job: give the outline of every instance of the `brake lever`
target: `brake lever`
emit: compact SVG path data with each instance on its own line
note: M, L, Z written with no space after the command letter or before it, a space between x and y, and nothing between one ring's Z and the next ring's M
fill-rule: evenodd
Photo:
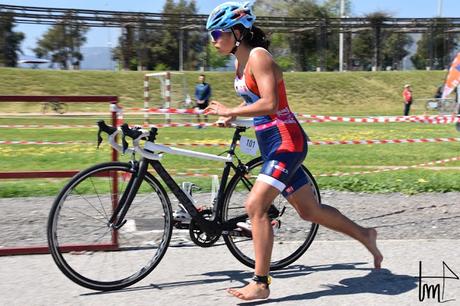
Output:
M101 129L99 129L97 135L97 149L99 149L100 145L103 141L103 138L101 136L101 131L102 133Z
M111 135L116 132L117 129L113 127L107 125L104 120L101 120L97 122L98 127L97 140L97 147L98 149L103 140L101 133L104 132L110 135Z
M123 133L122 140L122 144L123 154L125 153L129 146L128 142L126 141L126 137L129 132L129 128L128 124L124 123L121 127L121 129Z
M123 133L122 141L123 149L123 153L126 151L129 145L125 138L127 136L133 139L133 140L138 138L138 137L142 135L142 131L139 130L135 128L131 129L128 124L124 123L121 127L121 129Z

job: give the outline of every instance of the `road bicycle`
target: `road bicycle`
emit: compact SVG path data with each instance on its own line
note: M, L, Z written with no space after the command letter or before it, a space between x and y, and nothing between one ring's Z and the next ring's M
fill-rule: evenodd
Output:
M450 113L454 111L455 106L456 102L451 99L432 98L434 99L429 99L425 104L425 109L428 110L433 110L438 111L441 113Z
M237 145L241 140L241 134L249 128L247 123L236 122L233 137L225 156L171 147L155 143L158 131L155 127L148 131L130 128L125 123L120 130L99 121L98 146L102 140L101 133L107 132L110 145L119 151L132 155L130 162L109 162L98 164L80 172L69 181L56 198L50 212L47 228L49 249L56 264L65 275L77 284L91 289L104 291L120 289L138 282L150 273L160 262L169 246L174 226L178 228L188 227L193 242L202 247L211 247L221 236L229 250L240 262L249 267L254 268L251 226L244 208L244 202L255 181L263 163L260 157L245 163L236 154ZM305 253L316 234L319 225L302 220L295 210L281 195L273 201L268 212L274 232L274 244L270 270L280 269L292 263ZM189 190L182 189L163 166L160 160L167 154L172 154L222 162L224 166L215 199L209 208L196 206ZM317 201L321 204L318 186L307 167L302 166L308 177ZM179 209L173 212L169 195L162 183L166 185L179 202ZM122 134L122 145L118 144L117 137ZM128 146L128 139L132 138L132 147ZM191 218L183 218L183 211ZM148 171L150 165L154 173ZM141 156L137 161L136 154Z
M55 112L59 114L63 114L68 111L68 106L66 103L58 101L50 101L48 102L43 102L42 104L42 108L41 110L43 114L45 114L49 108Z

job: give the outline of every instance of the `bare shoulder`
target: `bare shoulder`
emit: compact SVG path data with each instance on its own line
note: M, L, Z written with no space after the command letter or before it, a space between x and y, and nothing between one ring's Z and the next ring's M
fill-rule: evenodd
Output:
M252 49L249 57L249 61L254 64L259 65L257 64L266 65L270 63L274 63L274 61L272 55L266 49L259 47Z
M261 72L265 72L272 71L272 73L275 73L277 80L282 80L282 72L274 60L270 52L263 48L259 47L255 48L251 51L249 59L251 70L254 73L258 71Z

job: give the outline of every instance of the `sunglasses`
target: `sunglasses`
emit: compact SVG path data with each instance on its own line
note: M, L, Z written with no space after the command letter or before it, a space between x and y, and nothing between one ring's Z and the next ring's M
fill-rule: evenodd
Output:
M212 41L215 42L221 37L223 33L227 33L231 32L231 29L224 30L220 29L218 29L216 30L210 31L209 34L211 38Z

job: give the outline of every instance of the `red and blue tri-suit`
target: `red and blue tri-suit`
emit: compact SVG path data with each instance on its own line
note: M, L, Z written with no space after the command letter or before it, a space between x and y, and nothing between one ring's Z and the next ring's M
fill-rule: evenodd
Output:
M285 197L291 194L309 182L307 175L302 169L301 165L307 154L308 148L306 135L299 123L290 109L288 104L284 82L282 79L278 84L278 111L273 115L258 116L253 118L256 136L261 154L264 162L260 173L256 179L262 181L278 189ZM249 69L245 69L242 77L236 75L234 84L237 94L242 97L247 104L251 104L256 103L260 99L260 95L256 81L249 71Z

